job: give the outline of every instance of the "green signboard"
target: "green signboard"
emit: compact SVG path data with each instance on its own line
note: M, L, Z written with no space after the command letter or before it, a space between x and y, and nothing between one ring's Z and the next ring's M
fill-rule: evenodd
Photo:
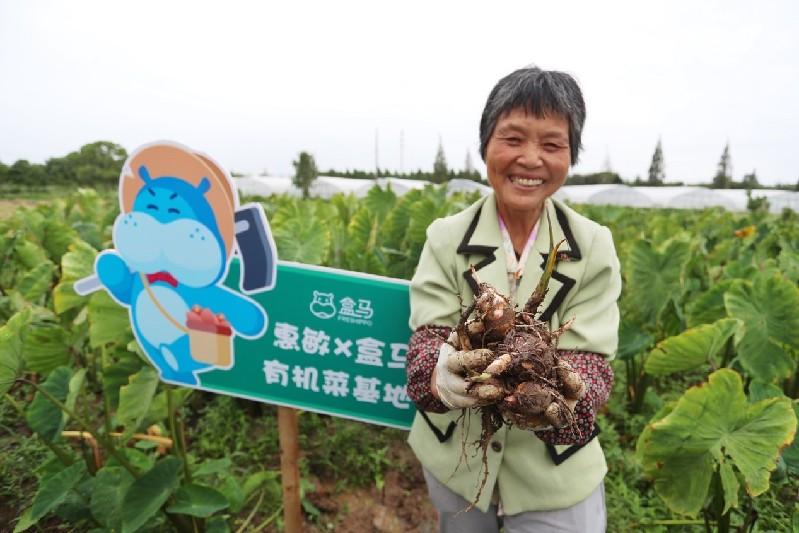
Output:
M217 369L199 374L199 389L404 429L410 428L415 410L406 393L405 358L411 333L408 325L409 309L409 285L406 281L334 269L280 261L277 270L277 283L272 290L251 296L265 309L268 319L267 329L262 337L252 340L236 337L234 365L228 370ZM240 262L232 261L226 282L230 288L237 289L240 276Z

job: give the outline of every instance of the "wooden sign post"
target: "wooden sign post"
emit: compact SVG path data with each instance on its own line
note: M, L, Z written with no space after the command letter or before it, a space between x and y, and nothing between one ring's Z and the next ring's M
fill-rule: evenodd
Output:
M292 408L280 406L278 410L278 422L281 458L281 475L283 495L285 529L285 533L301 533L303 529L300 495L300 477L298 465L299 453L298 430L298 411Z

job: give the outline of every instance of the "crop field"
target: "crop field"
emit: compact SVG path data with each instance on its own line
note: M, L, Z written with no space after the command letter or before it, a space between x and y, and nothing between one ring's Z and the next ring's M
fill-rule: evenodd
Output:
M95 254L111 245L110 229L119 210L114 195L84 188L68 194L32 202L22 200L0 201L0 450L0 531L280 531L283 527L276 409L272 406L165 385L146 364L131 334L127 313L102 291L85 298L74 294L70 284L92 272ZM790 531L799 529L799 445L794 441L799 390L799 215L793 213L702 211L576 206L577 210L611 229L622 266L623 285L619 352L613 362L616 384L598 425L610 472L605 479L609 531ZM406 432L305 412L300 415L302 507L308 531L436 531L435 513L428 502L420 469L405 442ZM401 196L375 187L364 199L340 196L327 200L276 197L248 199L263 203L282 259L406 279L412 276L431 221L462 209L476 199L431 187Z

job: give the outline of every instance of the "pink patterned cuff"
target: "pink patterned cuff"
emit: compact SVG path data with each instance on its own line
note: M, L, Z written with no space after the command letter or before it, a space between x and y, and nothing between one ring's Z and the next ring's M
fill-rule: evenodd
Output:
M442 326L430 326L426 325L418 328L413 334L410 340L406 360L407 382L407 391L410 398L415 404L419 410L428 412L443 413L449 410L440 400L433 396L430 385L432 375L436 365L441 345L448 337L453 328Z
M575 405L576 426L555 430L536 431L536 435L544 442L561 445L582 444L588 441L593 432L596 414L607 401L613 386L614 376L610 364L602 355L591 352L571 351L562 350L559 355L572 366L582 377L586 386L586 395ZM410 339L406 365L408 395L420 411L443 413L449 410L440 400L433 396L430 386L431 377L437 362L440 347L453 329L449 327L425 325L417 329Z
M557 445L584 444L590 439L594 429L596 415L599 410L607 401L613 386L614 376L611 365L602 355L591 352L567 351L560 351L561 357L571 365L582 377L586 386L586 395L578 401L575 407L576 425L561 429L554 429L536 432L537 436L544 442Z

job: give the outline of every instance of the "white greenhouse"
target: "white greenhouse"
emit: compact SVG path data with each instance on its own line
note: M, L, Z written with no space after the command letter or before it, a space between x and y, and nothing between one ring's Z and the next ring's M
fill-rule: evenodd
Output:
M586 185L564 186L555 194L556 198L574 203L581 203L597 205L616 205L634 207L649 207L654 206L651 198L632 187L620 184L595 184L593 185Z
M728 210L736 210L736 204L731 200L711 189L695 186L667 186L655 187L643 186L634 188L649 197L653 202L652 207L687 209L701 209L711 207L721 207Z
M747 191L742 189L711 189L699 186L664 186L660 187L642 186L633 187L621 184L593 184L585 185L562 186L554 195L558 199L574 204L615 205L641 208L654 207L685 209L698 209L719 207L732 211L745 211L747 207ZM422 189L431 183L427 181L388 177L371 180L324 176L319 176L312 184L310 191L312 197L329 198L338 193L363 198L373 186L378 186L384 189L390 186L394 193L401 196L414 189ZM242 194L264 196L284 194L299 196L300 192L292 183L292 178L284 176L248 176L235 179L238 189ZM799 192L765 189L756 189L751 192L753 198L767 198L770 212L779 213L786 208L799 212ZM448 193L477 191L484 195L492 189L485 184L463 179L452 179L446 185Z
M487 194L491 189L488 185L471 180L463 179L453 179L446 182L447 190L449 194L460 192L464 193L479 192L483 195Z

